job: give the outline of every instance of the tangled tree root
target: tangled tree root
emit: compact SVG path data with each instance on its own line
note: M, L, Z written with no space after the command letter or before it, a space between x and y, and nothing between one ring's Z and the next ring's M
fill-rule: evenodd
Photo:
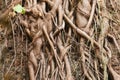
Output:
M72 55L69 53L74 53L80 56L76 57L80 59L80 63L78 64L82 67L79 68L82 73L82 74L78 80L80 79L89 80L108 80L109 76L109 72L113 78L110 79L114 80L118 80L120 79L120 75L115 72L112 67L110 61L112 57L113 53L113 49L110 47L114 45L117 49L119 54L120 54L119 42L116 40L116 36L114 37L114 31L111 30L114 28L110 27L115 25L109 23L112 21L110 11L107 10L111 7L114 11L119 6L114 6L115 2L111 0L19 0L18 4L19 3L25 7L26 13L24 14L16 14L12 19L12 27L21 26L22 30L26 33L30 40L28 52L27 50L28 59L28 63L29 75L30 80L38 80L36 79L43 80L76 80L76 79L73 75L71 67L71 63L69 55ZM112 17L116 16L120 16L116 12ZM0 21L5 17L0 17ZM78 43L79 43L79 45L74 43L74 41ZM106 4L110 2L110 6ZM119 21L114 23L119 24ZM5 16L8 12L8 11L4 14ZM117 30L116 32L115 34L117 34Z

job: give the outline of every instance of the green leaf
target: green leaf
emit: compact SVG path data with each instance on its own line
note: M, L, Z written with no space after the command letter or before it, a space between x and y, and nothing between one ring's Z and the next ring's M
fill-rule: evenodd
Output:
M14 8L13 6L13 10L18 13L25 14L25 8L23 7L19 4L17 4Z

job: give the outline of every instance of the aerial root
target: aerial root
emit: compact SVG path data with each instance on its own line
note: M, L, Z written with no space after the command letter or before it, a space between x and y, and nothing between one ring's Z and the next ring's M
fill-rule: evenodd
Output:
M119 75L114 71L110 65L108 65L108 61L112 58L112 53L110 42L108 39L108 37L112 39L119 53L120 53L120 50L119 45L116 39L113 35L110 35L108 30L110 29L109 24L109 20L104 16L107 16L107 6L105 2L103 1L100 2L96 0L90 1L92 0L86 0L80 1L79 0L77 4L74 0L44 0L40 1L34 0L26 0L25 3L26 13L22 15L18 13L19 22L18 22L22 27L29 37L30 39L30 45L28 53L28 64L30 80L38 80L36 79L45 80L75 80L73 76L74 75L71 67L72 63L78 61L79 65L75 64L80 68L78 68L83 74L84 75L78 75L84 77L84 79L93 80L100 80L104 78L104 80L109 76L106 72L107 72L107 68L115 79L119 78ZM73 54L77 56L75 59L71 61L70 59ZM111 0L110 0L113 8L115 8L114 7ZM80 66L82 67L81 69ZM100 70L102 69L103 71Z

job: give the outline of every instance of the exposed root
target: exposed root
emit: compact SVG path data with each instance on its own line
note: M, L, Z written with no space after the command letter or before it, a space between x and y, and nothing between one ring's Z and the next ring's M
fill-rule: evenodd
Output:
M108 68L110 73L113 78L113 80L119 80L120 79L120 75L119 75L115 72L111 66L111 64L108 64Z
M13 1L10 2L12 2L9 7L7 11L4 12L0 17L0 27L8 24L5 23L10 21L8 20L9 16L12 20L11 21L13 34L14 46L14 58L7 72L5 71L3 75L7 76L10 72L12 66L18 62L16 61L15 61L17 57L17 42L20 40L15 38L17 37L20 38L21 33L22 35L22 41L24 41L24 37L28 36L27 37L26 46L26 52L20 51L21 55L25 54L28 58L28 62L27 62L29 74L29 79L32 80L77 80L83 80L81 79L88 80L106 80L110 79L115 80L119 80L120 76L120 75L115 72L112 67L110 61L113 55L114 49L110 47L116 46L117 50L116 53L120 53L119 40L115 38L120 35L118 29L119 30L118 26L120 21L118 17L119 9L115 9L118 8L117 0L114 1L110 0L17 0ZM14 5L18 4L19 2L25 9L25 14L16 13L14 16L9 15L8 17L8 13L12 10L13 6ZM109 11L109 8L114 10L117 13L112 15L112 12ZM0 51L0 59L3 59L3 55L1 55L3 52L4 54L3 48L2 51ZM7 34L7 30L10 30L6 28L5 27L4 35ZM109 26L117 26L118 30L117 29L110 29L115 27L110 27ZM22 66L22 62L23 58L21 58L21 68ZM21 30L17 31L17 26ZM114 18L117 18L117 21L114 21ZM2 31L1 29L0 36L1 38ZM19 35L15 35L18 33L16 32L19 32ZM110 78L111 74L113 78ZM5 0L6 4L8 3ZM110 3L110 5L106 4ZM117 35L114 37L113 35ZM12 15L14 14L11 12ZM8 28L10 25L9 23ZM111 34L114 33L116 34ZM75 65L72 64L74 63Z

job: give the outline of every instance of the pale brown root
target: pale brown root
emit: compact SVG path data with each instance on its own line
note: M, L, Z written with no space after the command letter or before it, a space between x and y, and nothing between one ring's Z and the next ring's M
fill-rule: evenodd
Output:
M41 66L40 70L39 79L41 80L43 75L42 73L43 71L43 66L41 64L40 68Z
M45 27L45 25L43 25L43 31L51 47L55 58L59 67L60 67L61 63L61 61L58 61L61 59L58 59L58 56L55 49L53 44L48 35L47 31Z
M41 54L42 61L41 59L41 63L42 67L41 65L42 70L42 74L41 78L44 79L46 78L45 75L46 74L45 69L46 68L45 63L45 59L43 51Z
M53 72L55 68L53 59L51 58L53 58L52 53L50 55L50 53L46 47L46 51L49 57L48 59L50 60L48 61L49 63L48 67L50 64L50 72L48 73L52 74L52 72ZM50 77L51 77L51 76L50 75Z
M94 63L96 73L97 79L100 80L99 72L97 66L98 63L97 62L95 58Z
M120 79L120 75L119 75L115 72L111 66L111 64L108 64L108 68L113 78L113 80L119 80Z
M48 79L48 75L50 74L50 65L48 65L46 71L45 77Z
M37 61L33 51L33 49L30 53L29 59L31 63L35 66L35 70L37 70Z
M61 41L59 37L58 40L58 46L60 50L61 55L60 53L60 58L62 61L67 52L70 47L71 46L63 47L63 46Z
M66 79L69 80L73 80L71 73L71 70L69 62L67 56L67 54L66 54L68 50L70 47L71 46L65 47L62 45L62 42L58 36L58 47L60 50L60 58L62 61L64 57L64 59L66 68L66 74L67 72ZM65 79L63 77L65 76L62 77L62 75L61 73L61 78L62 78L64 79L61 80Z
M64 56L64 57L66 68L67 73L66 78L66 80L74 80L72 76L71 71L70 63L69 63L67 55Z
M60 0L55 0L54 4L50 12L52 15L55 15L56 10L58 9L59 5L62 1Z
M101 10L100 8L101 13L101 14L103 18L101 19L102 21L100 27L101 25L100 29L101 29L100 35L98 41L100 45L100 52L97 51L97 54L101 53L101 55L99 55L100 60L99 58L100 61L101 59L102 65L101 63L103 70L103 77L104 75L103 79L105 80L108 79L107 69L108 59L106 55L107 53L105 49L104 51L104 46L103 48L104 44L106 35L107 36L109 28L110 28L109 25L109 20L104 16L109 16L108 12L106 8L106 2L102 0L103 1L98 1L98 5L100 5L100 7L102 6ZM100 14L100 13L99 12L99 14ZM108 52L108 54L109 54L109 53Z
M105 39L105 47L108 53L107 56L108 54L108 58L111 58L112 57L112 53L109 47L108 46L108 41L109 40Z
M30 80L36 80L35 76L34 75L35 71L34 73L34 68L31 62L29 60L28 65L29 72Z
M93 0L91 13L90 16L90 17L86 26L85 29L89 29L89 27L90 27L94 16L96 4L97 0Z
M108 34L108 37L112 38L116 47L117 47L119 54L120 52L120 48L116 39L115 40L115 36L114 38L111 34Z
M84 45L85 39L81 38L80 41L81 45L80 46L80 53L82 60L81 59L82 63L82 67L84 75L87 79L92 80L92 79L89 75L87 69L88 71L86 64L85 65L85 60L86 58L84 53L85 51L85 46Z
M96 79L94 75L91 70L92 69L88 69L88 72L92 79L92 80L96 80Z
M69 4L68 0L65 0L63 4L63 8L65 12L63 13L68 14L69 14L69 10L68 6L69 8Z
M61 3L58 8L58 15L59 13L58 17L59 21L59 26L61 26L63 22L63 15L64 13Z
M40 68L41 65L40 60L38 66L35 76L35 78L37 78Z
M31 39L27 41L29 49L28 49L26 44L26 52L22 51L21 53L26 53L27 56L29 73L30 80L76 80L74 79L83 80L81 79L88 80L106 80L110 78L109 73L111 74L114 80L116 80L120 78L120 77L113 69L111 65L108 65L113 55L114 49L110 47L115 46L120 54L119 40L115 39L120 37L118 37L120 33L116 30L116 26L118 27L119 23L119 19L115 21L112 17L117 18L119 18L119 15L117 13L114 17L114 12L110 11L109 12L109 8L112 8L113 11L117 12L116 8L117 0L114 1L110 0L25 0L19 0L23 2L22 3L21 6L25 8L25 12L24 14L18 13L16 11L15 19L11 18L16 23L12 23L16 29L16 33L17 33L17 29L15 26L19 27L22 32L22 40L24 43L24 39ZM14 51L15 56L9 68L7 73L10 72L11 65L13 65L15 60L16 56L17 53ZM21 34L20 30L19 32L18 30L19 34L13 34L14 41L16 36L20 36ZM113 41L115 45L111 45L113 44L109 39ZM14 45L14 49L15 51L15 47L20 48L16 45L16 46ZM7 29L6 29L4 34L8 33L7 32ZM110 5L107 5L107 2L110 2ZM0 16L0 22L3 17ZM21 59L21 68L23 63ZM4 16L7 12L6 10L5 14L1 14ZM8 8L9 11L13 8ZM110 28L114 28L115 31L111 31L114 30ZM0 39L1 37L1 31L0 33ZM111 26L115 26L115 27L109 27ZM18 43L14 42L14 44L16 44ZM113 35L114 33L115 37ZM10 7L12 6L11 4ZM119 8L118 11L119 13ZM27 38L25 37L28 36ZM0 67L1 69L1 64Z
M53 33L53 37L57 35L59 32L65 28L65 22L63 21L62 25L58 27L56 24L57 30Z
M77 29L76 25L74 25L70 19L64 14L64 17L71 26L77 33L86 38L92 42L99 48L100 48L100 45L98 44L99 43L94 40L88 35L86 35L88 34L78 28Z

